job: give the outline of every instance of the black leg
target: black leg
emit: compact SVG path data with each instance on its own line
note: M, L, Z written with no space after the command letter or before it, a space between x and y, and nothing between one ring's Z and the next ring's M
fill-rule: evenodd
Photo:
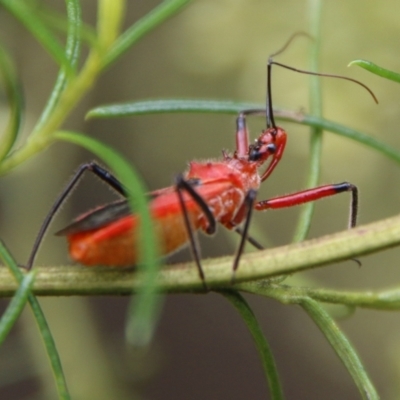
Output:
M93 173L124 197L126 196L126 192L122 184L109 172L93 161L81 165L75 173L70 181L57 198L44 220L36 238L29 258L25 267L28 271L31 269L44 236L48 228L54 217L68 196L74 189L85 171L89 171Z
M196 191L189 182L184 179L182 175L178 175L176 179L176 188L188 234L193 257L198 269L199 275L203 283L205 290L208 290L203 269L202 270L200 251L199 247L194 235L194 230L191 224L186 206L183 198L182 191L186 191L200 207L208 221L207 234L213 234L216 230L216 221L207 204L201 196Z
M247 209L247 216L243 227L241 239L234 259L232 271L232 275L231 282L234 283L235 275L236 271L238 268L241 256L242 256L246 240L248 240L248 233L252 214L254 206L256 200L257 192L256 190L249 190L246 195L244 202Z
M248 235L246 239L247 241L257 249L260 250L265 250L265 247L262 245L255 239L251 236ZM240 235L243 236L243 229L239 227L236 227L234 231Z

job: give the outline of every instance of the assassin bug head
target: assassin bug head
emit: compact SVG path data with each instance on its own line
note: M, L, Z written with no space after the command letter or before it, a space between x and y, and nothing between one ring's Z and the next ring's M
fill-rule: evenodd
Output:
M255 162L260 166L272 155L272 158L270 164L261 176L261 181L263 181L269 177L280 160L282 156L286 143L287 133L281 128L276 126L273 113L272 100L271 77L272 65L274 64L273 57L279 54L285 50L296 36L303 35L309 36L307 33L299 32L291 36L289 39L281 49L269 56L267 67L267 87L266 110L266 128L255 142L255 144L250 145L248 149L248 160Z
M261 181L264 181L272 172L280 160L282 156L286 143L287 134L281 127L272 127L263 131L255 143L249 146L248 157L249 161L257 162L258 166L261 166L268 158L272 157L270 164L261 176Z
M261 181L267 179L281 159L286 143L286 132L275 124L272 102L271 73L273 64L297 72L310 75L343 79L356 83L366 89L373 98L376 103L378 103L377 99L372 91L364 84L354 79L338 75L319 73L301 70L274 61L273 57L283 52L289 45L295 37L302 35L313 38L304 32L297 32L289 38L289 39L281 49L269 56L267 67L267 82L266 115L266 128L261 134L254 144L252 144L246 149L248 141L248 135L245 122L245 115L260 113L260 110L249 110L242 112L239 116L237 124L237 151L236 153L239 158L243 157L247 157L248 161L257 162L257 166L261 166L268 158L272 157L269 165L261 176Z
M247 110L240 113L237 119L236 147L235 158L244 159L250 162L255 162L258 168L270 158L271 162L261 176L261 181L264 181L271 174L281 158L286 144L286 139L287 135L284 129L276 126L273 113L272 101L271 78L271 72L274 62L272 58L284 51L295 37L299 35L310 36L302 31L293 35L280 50L271 55L268 60L267 69L267 88L266 111L262 110ZM261 134L254 144L248 145L248 131L246 125L246 115L257 114L261 113L266 114L266 128Z
M261 180L263 181L270 175L282 156L285 147L287 134L284 129L276 126L269 127L263 131L254 144L248 144L248 131L246 125L246 115L255 114L265 114L265 110L247 110L240 113L237 119L236 144L235 158L244 160L248 162L256 163L257 167L259 167L269 159L271 159L270 164L262 175Z

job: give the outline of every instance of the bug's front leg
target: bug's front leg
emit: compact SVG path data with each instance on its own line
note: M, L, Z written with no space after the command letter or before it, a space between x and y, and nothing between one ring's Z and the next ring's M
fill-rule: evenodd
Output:
M336 184L325 185L278 197L267 200L260 201L255 204L255 209L260 211L268 209L276 209L294 206L328 197L345 192L351 192L352 196L350 207L349 224L349 228L356 227L358 208L358 190L356 186L348 182L344 182Z

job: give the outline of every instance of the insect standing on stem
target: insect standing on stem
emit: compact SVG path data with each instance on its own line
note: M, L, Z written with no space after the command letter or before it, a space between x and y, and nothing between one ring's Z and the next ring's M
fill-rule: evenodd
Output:
M246 241L261 249L261 245L247 235L253 209L260 211L294 206L344 192L352 192L349 228L356 226L358 199L357 186L347 182L325 185L266 200L256 201L257 193L260 186L272 173L282 157L286 143L287 134L284 129L276 126L272 108L271 70L273 64L299 72L313 75L333 77L352 81L366 88L376 101L374 94L363 84L350 78L334 75L316 73L300 70L275 62L272 58L283 51L292 40L294 35L280 51L269 57L267 71L267 110L247 110L240 112L236 122L236 148L233 154L223 153L222 159L218 161L190 162L188 170L183 174L177 176L175 185L149 193L149 208L160 243L162 255L171 254L189 241L203 286L207 287L194 231L201 230L208 234L213 234L216 230L217 222L231 230L235 230L241 234L241 239L233 261L232 280L237 269ZM117 267L126 266L133 266L137 263L139 226L140 221L138 215L132 214L126 199L121 199L84 214L70 225L57 233L67 237L69 244L69 252L72 259L86 266L100 265ZM124 186L111 174L94 161L80 166L70 182L57 199L43 223L36 240L26 267L31 268L44 235L54 216L85 171L91 171L114 189L122 196L126 197ZM255 142L250 145L246 121L247 116L261 113L266 114L267 126ZM261 173L258 169L267 163L266 168Z

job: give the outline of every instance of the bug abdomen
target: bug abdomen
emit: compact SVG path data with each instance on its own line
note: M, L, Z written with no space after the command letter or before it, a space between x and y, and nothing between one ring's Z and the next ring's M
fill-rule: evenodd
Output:
M141 233L138 224L138 216L129 216L122 219L95 230L75 233L67 235L70 257L75 261L87 266L93 266L97 265L121 267L129 266L133 266L137 264L139 251L138 237ZM188 240L188 232L181 214L164 214L163 216L154 219L155 234L159 241L161 255L168 255L186 244ZM198 228L195 223L193 213L191 217L194 230Z

